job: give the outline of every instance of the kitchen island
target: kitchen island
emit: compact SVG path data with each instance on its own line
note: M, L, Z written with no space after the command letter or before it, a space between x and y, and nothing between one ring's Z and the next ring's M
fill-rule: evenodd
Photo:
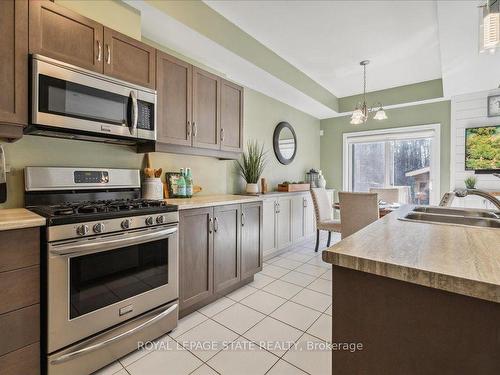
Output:
M361 344L363 349L354 351L333 350L333 374L367 373L372 374L465 374L469 373L500 374L500 229L413 222L399 220L412 206L404 206L323 252L323 261L333 264L333 343L344 342Z

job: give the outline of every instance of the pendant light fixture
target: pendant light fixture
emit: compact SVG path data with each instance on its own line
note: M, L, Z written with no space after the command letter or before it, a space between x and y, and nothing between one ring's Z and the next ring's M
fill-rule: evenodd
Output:
M384 120L388 118L383 108L381 103L377 103L376 107L379 109L368 108L366 101L366 66L371 62L368 60L364 60L359 63L363 68L363 75L364 73L363 82L363 102L358 103L353 112L350 123L354 125L359 125L367 122L370 113L375 112L377 113L372 117L376 120Z

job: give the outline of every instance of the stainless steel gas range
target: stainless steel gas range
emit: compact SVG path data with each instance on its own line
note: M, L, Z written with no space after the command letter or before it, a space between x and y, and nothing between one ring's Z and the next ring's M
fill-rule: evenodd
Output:
M25 172L26 207L47 218L47 227L42 236L42 331L45 337L42 346L44 364L48 374L88 374L136 349L139 341L153 340L176 327L178 316L178 207L162 202L140 199L140 179L139 170L87 168L66 168L26 167Z

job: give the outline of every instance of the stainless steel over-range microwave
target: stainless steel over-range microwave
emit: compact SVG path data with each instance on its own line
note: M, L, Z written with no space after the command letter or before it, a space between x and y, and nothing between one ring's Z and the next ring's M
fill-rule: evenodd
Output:
M27 133L59 137L82 139L115 143L127 143L131 144L143 141L154 141L156 137L156 91L119 80L39 55L33 55L31 59L31 105L30 126L26 129Z

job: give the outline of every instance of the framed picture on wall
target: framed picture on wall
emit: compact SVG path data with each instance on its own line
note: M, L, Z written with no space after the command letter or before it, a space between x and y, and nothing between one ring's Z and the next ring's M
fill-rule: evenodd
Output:
M490 117L500 116L500 95L494 95L492 96L488 96L487 111L487 116Z

